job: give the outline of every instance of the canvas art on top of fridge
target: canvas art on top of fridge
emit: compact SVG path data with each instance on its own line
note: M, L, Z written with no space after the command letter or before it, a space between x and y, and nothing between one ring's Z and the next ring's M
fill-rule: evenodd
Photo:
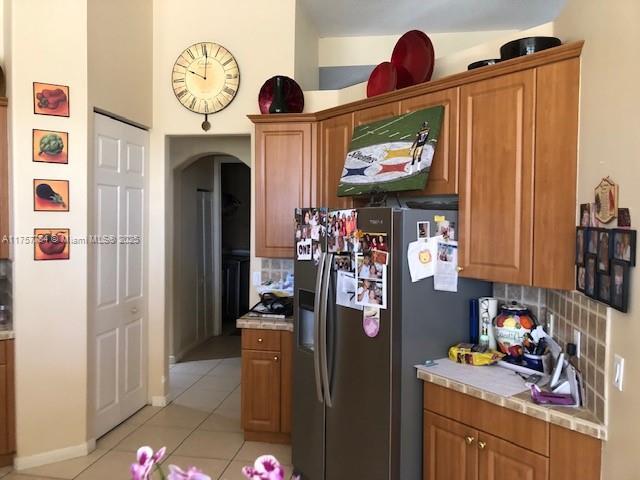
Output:
M425 187L440 132L444 110L444 106L437 106L355 127L341 178L338 185L338 196L356 196L376 192L386 192L420 190Z

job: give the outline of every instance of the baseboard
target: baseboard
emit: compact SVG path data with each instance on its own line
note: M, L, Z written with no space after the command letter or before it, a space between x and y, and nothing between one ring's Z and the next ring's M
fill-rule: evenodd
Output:
M85 456L92 452L96 447L96 442L94 438L82 444L28 456L16 456L14 460L14 468L18 471L75 458Z
M176 356L174 355L170 355L169 358L169 365L174 365L176 362Z
M244 437L245 441L250 441L267 443L284 444L291 444L291 438L290 434L285 433L273 432L260 432L250 431L244 430Z
M168 402L167 396L152 396L151 401L151 405L154 407L163 407L167 406Z

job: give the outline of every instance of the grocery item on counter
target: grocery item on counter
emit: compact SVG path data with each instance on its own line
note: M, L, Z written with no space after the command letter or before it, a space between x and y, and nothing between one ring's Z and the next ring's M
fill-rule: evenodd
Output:
M504 354L496 351L490 350L485 347L468 343L460 343L451 347L450 347L448 355L450 360L458 363L467 364L475 366L491 365L504 357Z
M537 327L537 322L534 316L525 306L513 302L509 305L503 305L500 310L500 314L495 319L493 323L493 329L498 349L504 354L514 358L521 358L524 352L524 347L531 337L531 332Z

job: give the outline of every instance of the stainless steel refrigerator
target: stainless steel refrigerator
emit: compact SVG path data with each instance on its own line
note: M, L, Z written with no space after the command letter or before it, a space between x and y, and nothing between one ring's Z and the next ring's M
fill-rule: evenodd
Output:
M491 295L491 284L460 278L457 293L434 291L432 277L412 284L406 257L408 244L417 238L417 221L430 221L433 234L435 227L434 216L443 215L457 225L457 211L378 208L358 209L358 228L365 232L385 232L387 236L390 255L387 270L387 308L381 310L379 335L371 339L363 331L361 311L336 305L336 273L332 267L334 255L323 250L318 267L311 261L295 261L295 339L293 374L293 406L292 457L294 472L306 480L351 480L355 478L401 480L418 480L422 478L422 450L423 400L422 387L413 366L426 360L446 356L449 346L469 338L469 299Z

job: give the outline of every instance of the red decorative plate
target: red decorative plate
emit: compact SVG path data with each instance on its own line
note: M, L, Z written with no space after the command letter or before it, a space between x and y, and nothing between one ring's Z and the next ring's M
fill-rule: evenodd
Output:
M371 97L395 90L397 82L397 71L394 65L389 62L382 62L374 68L369 78L367 86L367 97Z
M401 88L429 81L433 73L435 56L432 42L425 33L417 30L411 30L403 35L397 42L392 53L391 61L398 70L398 77L397 88Z
M304 108L304 95L299 85L291 78L284 76L284 95L287 106L288 113L301 113ZM274 96L275 80L275 76L267 80L262 86L259 93L259 107L262 114L268 114Z

